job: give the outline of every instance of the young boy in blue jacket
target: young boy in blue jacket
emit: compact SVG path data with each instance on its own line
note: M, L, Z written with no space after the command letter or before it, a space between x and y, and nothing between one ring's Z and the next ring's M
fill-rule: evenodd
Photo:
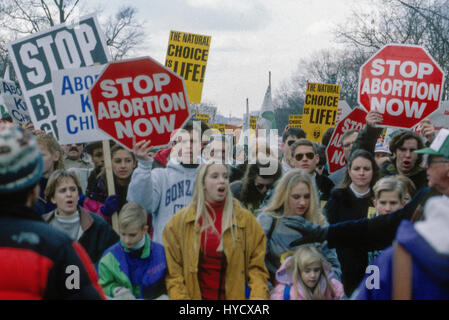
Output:
M148 233L147 214L144 208L136 203L130 202L125 205L120 212L119 217L119 227L120 241L109 248L105 251L98 265L99 282L107 296L116 299L155 299L166 293L164 278L167 268L164 248L159 244L150 240Z

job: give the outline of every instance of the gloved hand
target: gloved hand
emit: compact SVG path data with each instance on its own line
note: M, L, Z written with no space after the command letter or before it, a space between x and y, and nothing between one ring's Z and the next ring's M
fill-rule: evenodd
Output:
M78 205L82 207L85 199L85 193L83 193L79 196Z
M291 223L288 221L284 222L286 226L293 229L297 231L302 235L301 238L290 243L290 246L297 246L308 243L319 242L324 242L327 237L328 227L322 227L309 221L305 220L303 224Z
M119 211L120 208L119 197L118 195L110 195L106 200L104 204L101 208L100 210L103 215L108 217L112 216L113 213Z
M113 299L116 300L136 300L135 296L134 296L128 288L122 287L115 287L113 291Z

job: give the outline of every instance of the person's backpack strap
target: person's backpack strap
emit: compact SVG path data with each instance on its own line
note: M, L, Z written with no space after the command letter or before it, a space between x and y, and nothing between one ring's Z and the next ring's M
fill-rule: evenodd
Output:
M271 239L272 234L277 224L278 219L273 217L271 218L273 219L269 230L266 237L268 241L270 239Z
M285 285L283 295L283 300L290 300L290 292L291 286L289 285Z
M393 269L393 291L392 300L412 300L412 260L410 255L396 240L393 247L394 248Z

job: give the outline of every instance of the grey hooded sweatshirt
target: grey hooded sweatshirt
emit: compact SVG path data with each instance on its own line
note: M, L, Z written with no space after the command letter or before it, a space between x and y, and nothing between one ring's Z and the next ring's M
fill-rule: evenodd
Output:
M134 171L128 189L127 202L135 202L143 206L149 212L153 214L153 226L154 232L153 237L153 241L162 244L162 232L166 224L174 214L183 208L189 205L193 196L195 180L200 167L194 168L187 168L183 166L175 159L170 159L165 168L161 168L151 169L151 162L139 160L137 168Z

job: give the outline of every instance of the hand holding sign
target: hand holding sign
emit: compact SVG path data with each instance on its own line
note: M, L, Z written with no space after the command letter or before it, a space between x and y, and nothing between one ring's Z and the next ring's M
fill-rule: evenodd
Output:
M150 158L149 154L153 146L151 146L151 140L143 140L136 143L136 139L137 138L133 137L133 151L135 155L138 160L146 161L150 161Z
M372 127L374 127L378 124L381 124L383 120L382 114L376 111L371 111L367 114L366 119L366 124Z
M435 137L435 128L431 122L428 118L427 118L420 122L421 130L421 135L422 135L430 142L432 142Z

